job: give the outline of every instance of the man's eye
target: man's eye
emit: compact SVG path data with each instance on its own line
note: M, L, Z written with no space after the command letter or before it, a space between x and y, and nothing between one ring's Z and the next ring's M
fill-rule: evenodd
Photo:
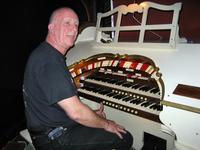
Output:
M74 24L74 26L78 27L78 24Z
M64 23L67 25L70 25L70 22L68 21Z

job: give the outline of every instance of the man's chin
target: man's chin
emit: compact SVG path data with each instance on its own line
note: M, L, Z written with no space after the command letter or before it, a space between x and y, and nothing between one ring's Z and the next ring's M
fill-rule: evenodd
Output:
M72 43L67 43L66 46L68 48L70 48L74 46L74 42Z

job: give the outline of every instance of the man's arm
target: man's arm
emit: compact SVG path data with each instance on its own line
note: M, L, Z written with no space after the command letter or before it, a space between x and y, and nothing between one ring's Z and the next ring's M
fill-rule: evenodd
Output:
M80 101L77 96L74 96L67 99L64 99L58 102L58 104L67 114L71 119L85 126L97 128L101 128L106 129L104 130L117 134L121 139L122 137L121 133L125 133L126 132L123 127L117 124L113 121L107 119L97 114L89 107Z

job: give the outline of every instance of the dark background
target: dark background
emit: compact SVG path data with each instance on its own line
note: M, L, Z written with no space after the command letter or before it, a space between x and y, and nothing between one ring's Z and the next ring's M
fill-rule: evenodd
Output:
M38 44L44 40L47 32L47 26L49 17L52 11L57 8L63 6L68 6L74 9L77 13L79 17L81 26L83 26L87 23L95 24L96 12L104 12L105 10L104 3L105 5L106 0L50 0L47 1L43 0L33 0L31 1L6 1L0 6L1 14L1 30L0 34L1 38L0 53L0 98L0 115L1 119L0 128L0 147L16 135L18 131L25 128L24 109L21 89L25 64L30 53ZM180 16L180 25L181 35L188 38L196 43L200 43L200 9L198 0L183 0L183 7ZM135 1L129 0L114 0L115 5L132 3ZM173 4L177 0L162 0L163 4ZM161 2L157 0L151 0L155 2Z

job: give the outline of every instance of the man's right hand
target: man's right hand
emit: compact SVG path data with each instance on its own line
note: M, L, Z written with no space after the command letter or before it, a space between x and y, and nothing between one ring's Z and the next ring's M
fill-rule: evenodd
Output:
M117 134L118 137L122 139L123 139L122 133L125 134L123 133L127 133L126 132L123 126L122 126L118 124L113 121L109 120L107 120L107 124L108 123L106 127L104 129L109 132L111 132Z

